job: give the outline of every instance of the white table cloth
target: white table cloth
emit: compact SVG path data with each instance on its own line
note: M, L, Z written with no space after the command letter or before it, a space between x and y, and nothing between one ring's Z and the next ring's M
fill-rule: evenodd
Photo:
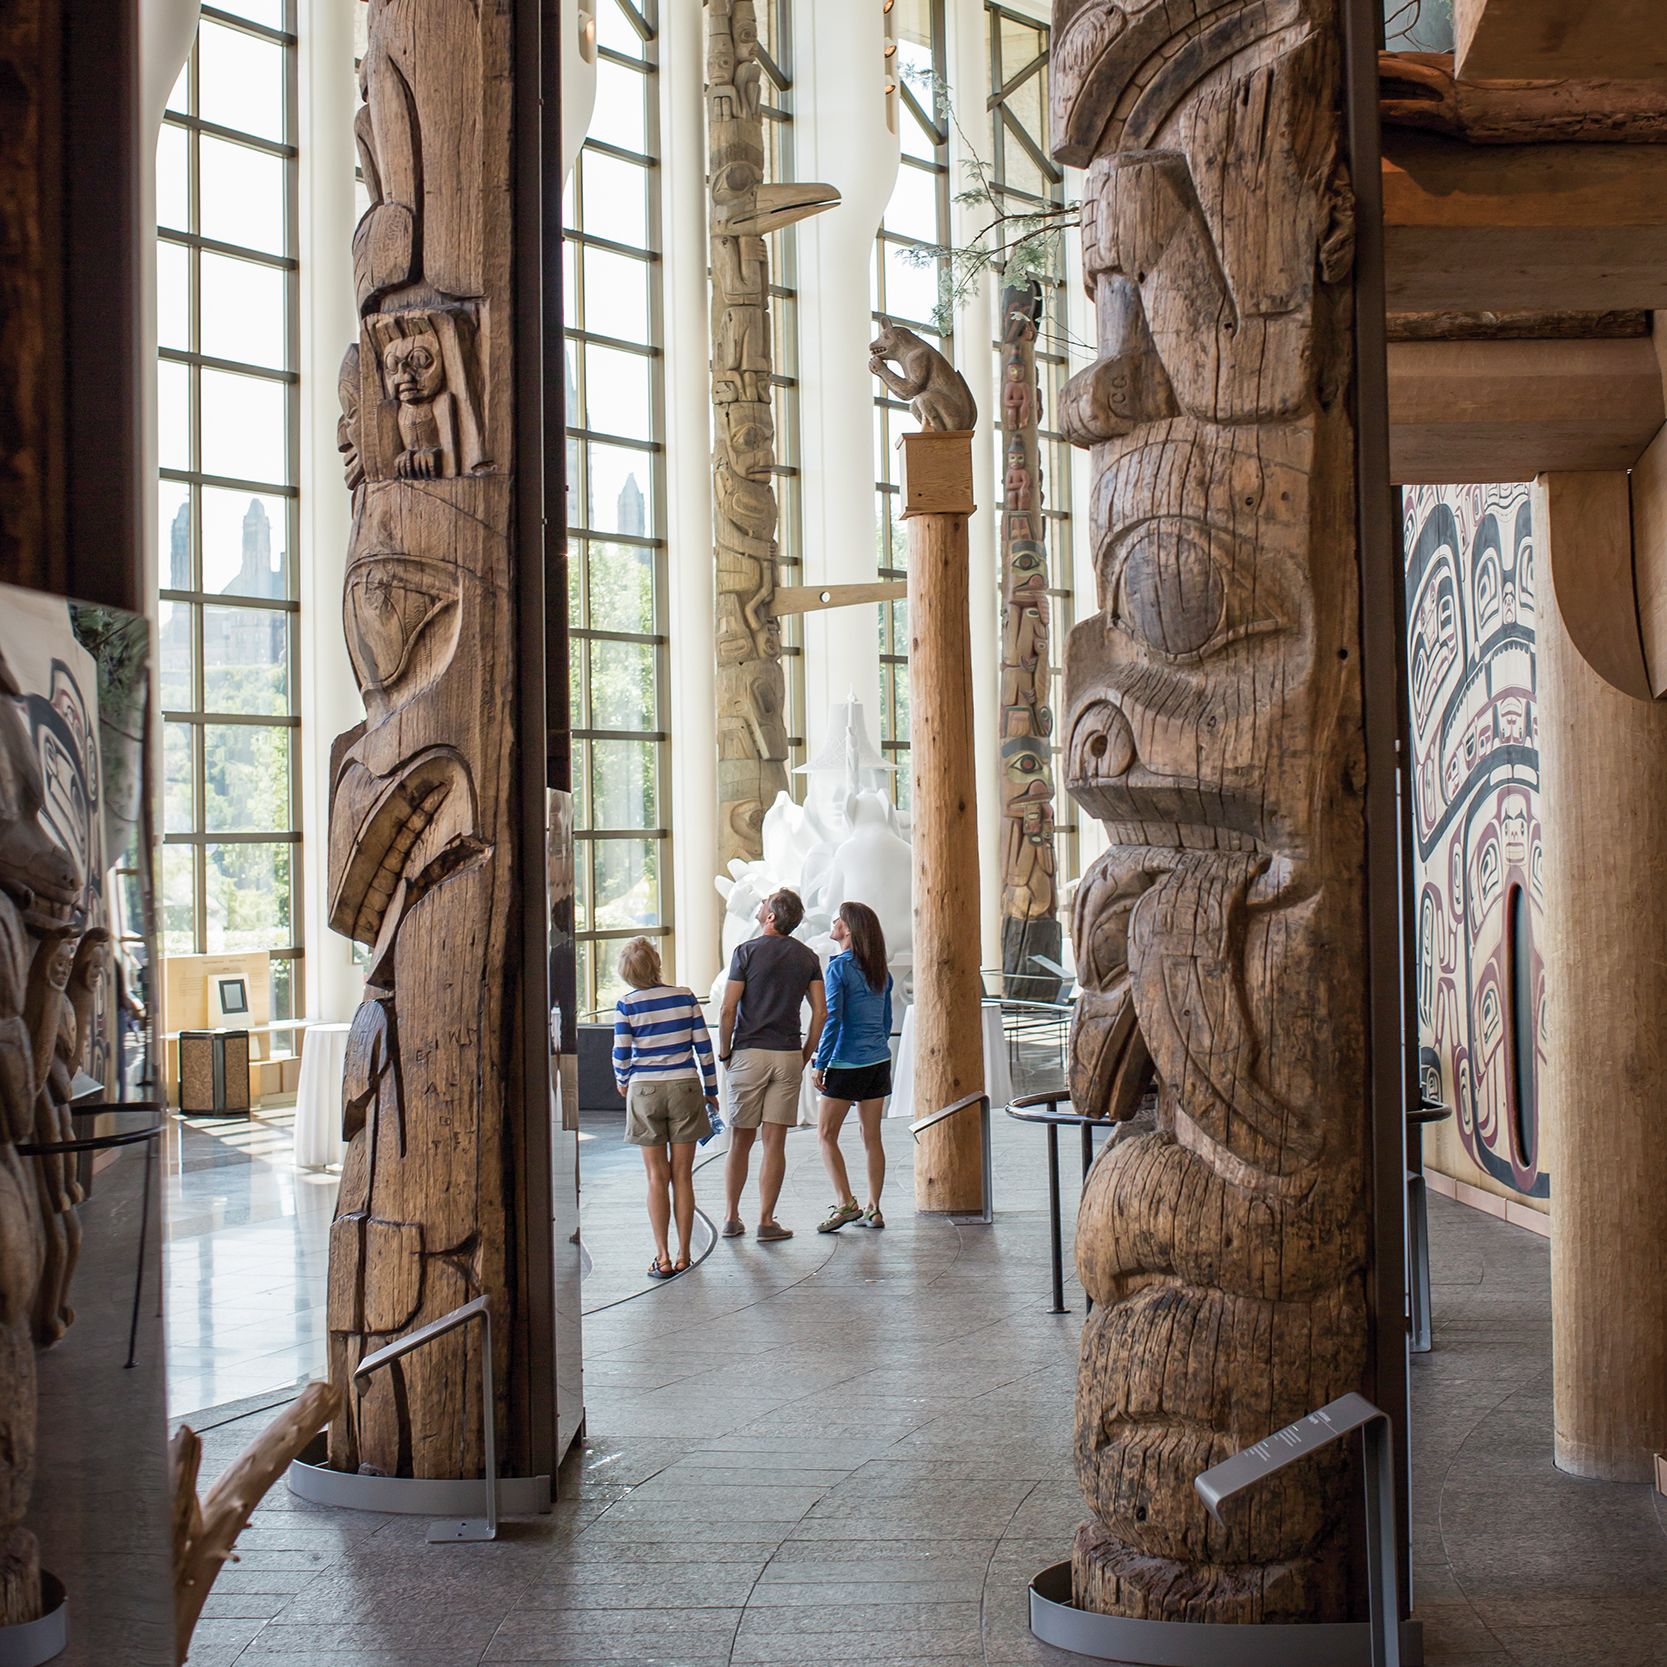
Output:
M1012 1084L1000 1007L995 1001L981 1004L984 1080L993 1108L1003 1108L1012 1099ZM941 1108L916 1106L914 1092L914 1031L915 1009L912 1004L905 1012L894 1067L894 1091L886 1112L886 1116L914 1118Z
M341 1164L345 1148L341 1136L343 1077L350 1025L346 1023L313 1024L305 1031L297 1094L294 1133L294 1166L299 1169L317 1169Z

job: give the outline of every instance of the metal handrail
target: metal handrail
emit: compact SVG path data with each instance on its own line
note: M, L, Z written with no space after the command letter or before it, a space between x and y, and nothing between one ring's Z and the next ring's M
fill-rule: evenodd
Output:
M982 1212L976 1216L948 1216L951 1225L991 1225L993 1221L993 1165L990 1097L985 1090L964 1096L950 1105L911 1122L908 1127L917 1144L922 1132L975 1104L980 1106L980 1134L982 1153Z
M483 1325L482 1378L485 1476L487 1507L485 1524L472 1520L430 1524L426 1538L431 1544L496 1539L498 1526L498 1485L495 1443L495 1396L492 1363L492 1342L489 1298L484 1293L437 1319L365 1356L354 1369L354 1380L362 1380L427 1343L477 1319Z

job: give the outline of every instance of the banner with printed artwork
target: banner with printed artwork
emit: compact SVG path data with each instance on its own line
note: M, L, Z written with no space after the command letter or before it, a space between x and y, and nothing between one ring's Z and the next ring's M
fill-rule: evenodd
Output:
M1420 1083L1426 1097L1450 1105L1455 1116L1425 1140L1428 1166L1495 1192L1540 1200L1549 1197L1536 1090L1544 1057L1545 985L1539 949L1543 904L1535 670L1535 568L1531 499L1527 485L1403 488L1415 874L1416 992Z

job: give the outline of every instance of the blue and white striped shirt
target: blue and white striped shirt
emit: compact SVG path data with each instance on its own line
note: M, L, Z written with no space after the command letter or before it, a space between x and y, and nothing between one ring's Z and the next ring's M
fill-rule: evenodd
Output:
M716 1098L717 1086L713 1049L704 1016L692 992L683 987L662 986L630 991L617 1001L612 1062L616 1079L623 1090L631 1080L661 1081L701 1079L707 1098Z

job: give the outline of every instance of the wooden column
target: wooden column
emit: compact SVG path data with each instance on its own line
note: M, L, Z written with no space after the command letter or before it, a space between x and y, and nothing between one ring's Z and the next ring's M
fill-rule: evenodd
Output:
M1352 1609L1347 1514L1356 1495L1342 1451L1271 1480L1226 1524L1210 1519L1192 1488L1198 1471L1368 1380L1365 796L1355 444L1355 206L1344 149L1341 5L1320 0L1274 9L1055 0L1052 96L1054 155L1084 169L1083 276L1096 308L1098 357L1063 390L1061 427L1092 453L1093 555L1101 610L1074 627L1065 650L1065 769L1070 792L1105 825L1110 844L1077 890L1072 935L1081 990L1072 1037L1071 1088L1078 1111L1126 1119L1156 1087L1156 1128L1105 1149L1086 1182L1076 1239L1077 1269L1096 1306L1084 1327L1076 1411L1077 1473L1091 1512L1073 1547L1077 1604L1121 1616L1209 1622L1346 1619Z
M1625 476L1541 476L1534 518L1551 584L1541 586L1537 661L1545 864L1546 1065L1539 1096L1548 1142L1551 1188L1555 1459L1560 1469L1595 1478L1641 1483L1652 1475L1652 1453L1667 1450L1667 1201L1660 1181L1667 1172L1667 883L1667 704L1623 693L1582 654L1581 635L1620 658L1619 643L1639 659L1630 587L1608 589L1612 629L1599 632L1589 619L1594 567L1632 572L1625 522L1592 514L1593 499L1626 497ZM1611 550L1605 563L1591 546L1593 524L1608 525Z
M517 615L514 228L510 106L515 82L511 0L371 0L356 133L370 203L354 234L354 281L361 328L342 365L340 439L354 511L342 606L347 644L367 719L335 741L328 871L331 926L371 949L345 1063L343 1121L348 1142L330 1243L327 1317L331 1380L343 1397L329 1445L336 1468L435 1478L481 1475L483 1411L492 1412L511 1474L530 1452L526 1316L544 1269L517 1276L524 1236L536 1230L513 1207L526 1174L524 1118L544 1117L543 1085L526 1079L517 1037L525 971L518 942L524 885L543 883L541 859L527 852L518 803L522 711L505 693L521 683ZM456 1330L357 1387L352 1370L365 1355L483 1294L492 1300L497 1408L480 1406L480 1329Z
M914 914L914 1103L918 1116L926 1116L983 1089L978 913L979 881L969 609L968 514L972 511L971 432L924 431L902 436L904 510L909 532L910 730L915 891ZM970 1109L923 1133L916 1151L916 1208L928 1211L976 1211L983 1203L981 1134L977 1111Z

